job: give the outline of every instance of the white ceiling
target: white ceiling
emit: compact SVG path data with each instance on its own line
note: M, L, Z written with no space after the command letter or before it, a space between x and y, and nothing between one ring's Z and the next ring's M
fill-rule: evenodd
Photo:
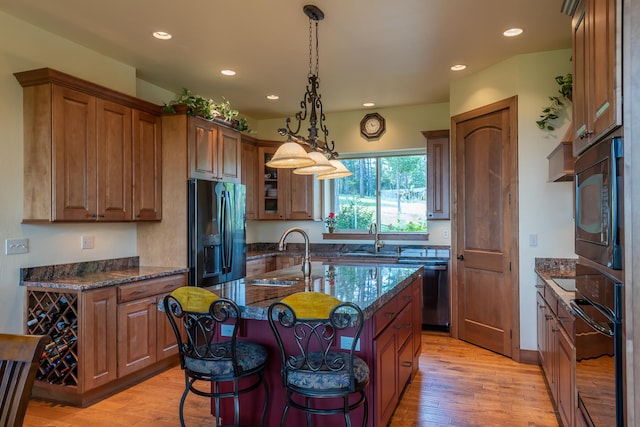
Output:
M0 10L136 68L139 78L176 92L185 87L200 95L212 98L218 102L225 98L241 113L257 119L290 116L297 112L305 90L309 65L308 19L301 8L311 0L108 0L0 0ZM449 83L517 54L571 47L570 18L560 12L562 0L318 0L313 3L322 9L326 18L319 23L320 89L325 113L362 109L363 102L375 102L377 108L449 101ZM514 25L525 29L522 36L508 39L500 34ZM151 37L151 32L159 30L173 33L173 40L162 42ZM467 64L467 70L455 73L448 68L457 63ZM223 77L219 71L226 68L237 70L236 77ZM267 94L279 94L279 101L267 101Z

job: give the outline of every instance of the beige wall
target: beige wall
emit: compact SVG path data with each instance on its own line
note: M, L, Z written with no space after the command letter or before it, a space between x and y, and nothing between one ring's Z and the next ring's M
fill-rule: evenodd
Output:
M554 51L517 56L463 79L453 82L450 90L451 116L456 115L516 95L518 96L518 158L520 293L521 349L536 350L536 314L534 261L536 257L554 257L575 258L573 226L573 195L571 182L547 183L548 171L547 156L560 142L569 124L570 116L559 119L560 128L552 132L540 130L535 123L543 107L549 104L548 96L555 95L558 87L553 77L571 72L571 49ZM534 247L528 245L531 233L537 235L538 245Z

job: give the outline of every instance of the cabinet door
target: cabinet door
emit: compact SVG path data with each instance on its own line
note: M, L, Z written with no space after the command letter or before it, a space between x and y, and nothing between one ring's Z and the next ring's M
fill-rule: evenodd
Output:
M285 218L295 220L307 220L314 219L313 215L314 211L314 195L313 191L314 185L314 179L312 175L297 175L290 171L286 171L288 179L288 185L284 188L288 189L287 196Z
M546 317L545 319L546 306L542 296L539 292L536 294L537 314L537 345L538 353L541 365L544 367L544 359L546 351Z
M218 129L218 149L217 158L213 161L218 163L218 169L219 173L217 178L227 182L241 183L241 141L240 132L221 126Z
M450 218L450 151L449 130L440 130L438 131L427 131L423 133L427 140L427 198L428 220L441 220Z
M277 169L266 166L266 164L273 156L276 150L276 147L258 147L258 154L258 219L285 219L284 198L285 189L284 184L284 177L285 169Z
M53 159L53 198L55 206L52 213L52 221L95 221L97 217L96 191L97 187L96 154L96 102L95 98L84 93L60 86L53 85L53 106L52 111L53 133L52 151Z
M132 206L132 170L131 166L132 146L132 109L113 102L97 99L97 212L98 221L129 221L133 219Z
M412 313L413 337L413 349L414 355L412 375L417 373L419 366L419 359L422 348L422 307L423 303L422 286L422 280L418 279L413 283L411 307Z
M219 174L217 163L216 164L218 137L218 127L213 123L197 117L188 117L188 141L190 164L190 177L199 179L214 180L218 178Z
M156 347L157 299L155 296L118 305L118 342L117 346L118 360L118 376L122 377L153 364L156 360Z
M556 348L557 383L557 396L556 405L561 419L564 426L570 426L574 425L574 419L577 408L575 394L576 394L575 383L575 366L576 362L575 351L575 347L565 332L560 327L556 334L557 344Z
M375 411L375 417L379 422L379 426L386 426L394 411L399 398L398 387L399 372L398 371L398 361L397 334L392 326L387 328L374 340L375 366L375 377L372 378L376 382L375 387L375 402L372 404Z
M573 55L572 59L573 77L572 105L573 109L572 122L574 130L573 141L573 154L576 156L587 147L587 142L584 138L584 134L588 128L588 108L587 104L588 80L587 74L588 70L588 61L586 23L587 0L583 0L574 14L572 19L573 37Z
M82 292L82 302L83 306L80 318L79 340L81 347L79 364L81 369L80 388L84 391L89 390L107 383L117 378L117 353L116 330L116 291L114 287L110 287Z
M133 182L134 194L133 205L134 219L138 221L158 221L162 219L162 150L161 117L134 109L133 114Z
M241 166L241 183L246 186L246 220L254 220L258 218L257 201L257 194L258 178L257 174L258 170L258 155L257 148L255 145L248 143L242 143Z
M616 7L618 0L582 0L573 17L573 42L574 46L573 59L573 116L575 132L573 141L574 157L578 155L614 128L622 124L622 115L621 100L622 96L621 63L621 36Z

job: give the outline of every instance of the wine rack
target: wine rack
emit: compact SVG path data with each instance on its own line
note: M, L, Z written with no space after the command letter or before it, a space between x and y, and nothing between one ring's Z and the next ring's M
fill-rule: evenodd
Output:
M78 354L78 324L77 320L78 314L78 294L61 292L47 292L28 290L28 299L27 330L29 334L40 335L50 335L51 341L44 349L36 376L38 380L61 385L77 386L79 377L77 368Z

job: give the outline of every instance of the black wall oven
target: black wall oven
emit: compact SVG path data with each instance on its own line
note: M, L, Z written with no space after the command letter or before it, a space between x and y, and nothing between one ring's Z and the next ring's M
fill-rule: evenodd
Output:
M622 205L623 183L622 163L623 153L623 141L620 135L614 135L603 140L587 150L575 160L575 250L576 254L612 269L622 269L623 249L622 237L623 233L623 220Z
M623 309L623 284L607 274L578 262L576 266L576 298L570 302L576 314L576 384L578 395L578 407L586 420L596 427L624 427L623 360L623 338L622 331Z

